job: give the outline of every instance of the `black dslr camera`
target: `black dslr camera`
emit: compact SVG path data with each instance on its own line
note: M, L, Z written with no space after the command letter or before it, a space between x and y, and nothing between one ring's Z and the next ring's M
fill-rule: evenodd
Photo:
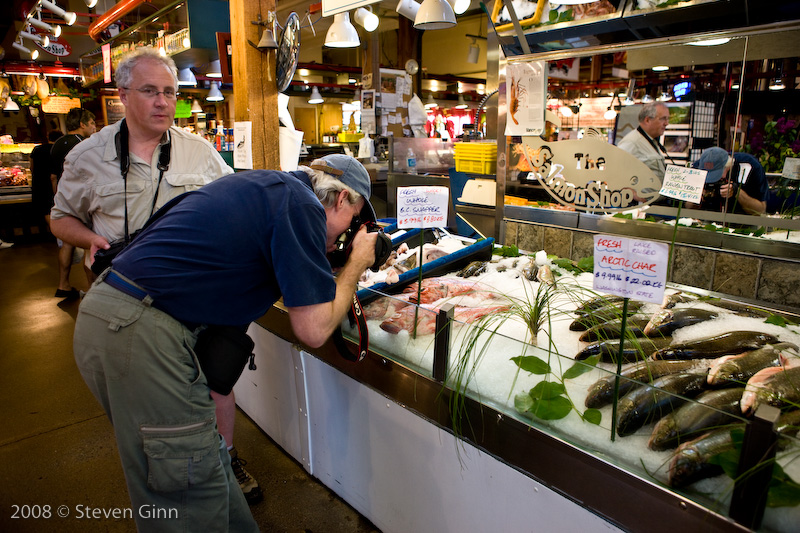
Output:
M367 232L379 232L375 247L375 263L369 268L374 271L378 271L381 265L386 262L390 255L392 250L391 240L389 238L377 224L375 213L369 201L366 202L359 215L355 216L347 230L338 237L333 251L329 252L327 256L332 268L340 268L344 266L351 252L353 240L360 229L362 225L367 225Z

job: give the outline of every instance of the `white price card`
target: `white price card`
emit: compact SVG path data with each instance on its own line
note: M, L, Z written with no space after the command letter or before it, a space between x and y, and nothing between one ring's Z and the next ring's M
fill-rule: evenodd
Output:
M399 187L397 191L397 227L403 229L412 228L438 228L447 226L447 222L449 199L448 188L441 186L418 186L414 187Z
M234 168L239 169L253 169L252 146L252 122L248 121L236 121L234 124L234 145L233 156Z
M594 238L594 274L593 289L604 294L611 294L642 301L661 304L663 300L667 271L669 247L666 243L659 243L652 241L597 234Z
M705 182L707 171L693 168L682 167L671 164L667 165L663 183L660 193L661 195L693 203L700 203Z

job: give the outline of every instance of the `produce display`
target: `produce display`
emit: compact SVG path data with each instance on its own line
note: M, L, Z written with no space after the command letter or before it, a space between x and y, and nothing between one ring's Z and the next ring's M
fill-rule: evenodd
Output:
M725 515L745 427L760 404L769 404L782 410L777 428L781 437L764 523L765 531L795 531L800 519L800 348L800 329L795 316L719 298L668 288L662 305L628 300L620 376L616 375L622 324L623 299L593 292L591 262L577 262L549 256L543 251L530 255L495 246L492 258L396 288L395 294L378 296L365 306L371 347L421 369L432 368L435 312L446 304L455 305L447 386L580 445L589 452L611 457L632 472L684 494ZM413 247L398 254L400 262L420 252ZM452 251L450 243L426 244L425 256L437 245ZM614 388L618 380L616 410Z

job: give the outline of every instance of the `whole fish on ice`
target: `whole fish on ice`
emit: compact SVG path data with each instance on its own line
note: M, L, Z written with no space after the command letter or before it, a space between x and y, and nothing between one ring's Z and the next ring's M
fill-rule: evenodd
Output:
M800 405L800 359L794 357L790 363L777 367L766 368L758 372L748 380L741 402L741 409L744 414L753 414L762 402L781 408L791 405Z
M736 331L670 345L653 352L652 359L677 359L712 358L739 353L758 348L765 344L771 344L779 342L775 335L752 331Z
M416 334L421 335L434 334L437 311L436 307L424 304L420 306L419 312L415 313L415 306L409 306L402 309L391 317L380 324L381 329L391 334L396 334L403 330L414 332L415 316L416 313ZM486 315L507 311L511 307L508 305L495 305L484 307L467 307L455 306L454 311L454 318L455 322L470 323Z
M644 329L644 336L652 336L657 334L664 335L670 335L677 329L719 317L721 313L701 308L684 307L684 308L663 309L655 313L650 319Z
M740 402L745 387L735 387L735 388L707 391L696 397L694 402L687 403L660 419L656 424L648 444L649 449L660 451L675 447L681 443L697 438L700 434L705 433L712 429L741 422L741 419L732 415L741 415Z
M638 337L631 339L625 339L623 346L622 358L622 362L628 363L642 360L649 357L656 351L669 345L672 341L672 337L655 337L651 338L643 337ZM601 341L590 344L580 351L575 357L576 360L583 360L596 355L600 355L601 361L611 363L616 363L619 352L620 339L608 339L610 340Z
M709 370L708 383L712 386L720 386L732 384L739 384L743 386L751 377L764 368L777 366L781 364L781 358L782 350L789 349L797 350L797 346L791 343L779 343L777 344L767 344L760 348L735 355L724 356L714 360Z

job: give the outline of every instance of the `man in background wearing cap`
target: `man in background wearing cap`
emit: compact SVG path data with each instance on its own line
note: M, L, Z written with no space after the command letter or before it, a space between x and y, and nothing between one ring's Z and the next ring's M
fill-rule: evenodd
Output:
M139 530L212 531L254 531L258 530L230 467L230 460L214 423L215 408L208 391L214 385L232 387L245 365L245 359L231 372L217 373L214 365L226 366L227 361L206 361L196 343L206 326L231 326L241 332L282 297L295 335L305 345L318 348L335 331L350 308L359 277L375 260L376 233L368 233L363 226L356 235L348 259L335 278L326 254L335 249L337 239L369 207L370 179L366 169L354 158L334 153L294 172L255 170L229 175L172 200L157 217L113 262L84 297L76 322L74 342L77 363L85 381L112 420L133 507L146 505L161 509L178 509L179 517L160 521L136 517Z
M749 154L736 152L731 156L723 148L714 147L704 150L699 159L692 164L693 168L707 171L703 196L699 208L710 211L720 211L758 215L765 213L769 189L763 167L755 157ZM698 207L698 204L689 204L690 207Z
M669 122L669 111L667 106L660 102L644 104L638 116L639 124L637 129L630 132L617 144L618 147L630 153L649 167L660 180L664 178L666 167L666 151L658 140L664 133Z

